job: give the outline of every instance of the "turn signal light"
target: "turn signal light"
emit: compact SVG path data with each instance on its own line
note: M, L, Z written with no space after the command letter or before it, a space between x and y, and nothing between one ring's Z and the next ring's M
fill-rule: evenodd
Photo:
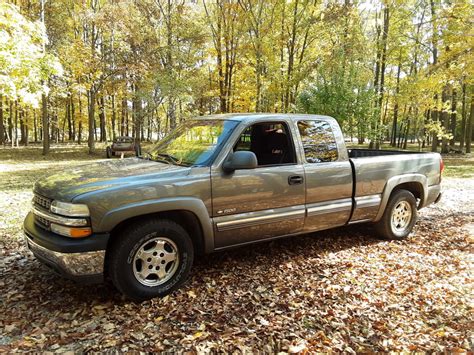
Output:
M91 228L71 228L70 231L70 236L74 238L80 238L85 237L91 235Z
M92 231L90 227L82 228L68 227L51 223L50 227L52 232L65 236L73 238L81 238L86 237L92 234Z

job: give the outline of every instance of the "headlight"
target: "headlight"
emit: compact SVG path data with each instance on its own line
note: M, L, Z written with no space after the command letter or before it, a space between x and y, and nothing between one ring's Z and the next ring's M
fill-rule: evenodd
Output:
M56 214L73 217L89 217L90 213L87 205L83 204L75 204L62 202L54 200L51 204L50 211Z

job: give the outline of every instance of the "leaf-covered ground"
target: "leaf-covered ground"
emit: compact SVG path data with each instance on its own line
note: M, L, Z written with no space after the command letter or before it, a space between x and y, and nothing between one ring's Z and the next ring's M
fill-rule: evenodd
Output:
M202 350L249 351L253 350L298 352L303 351L443 351L472 350L474 326L472 312L473 277L474 179L470 170L467 178L446 177L443 182L444 198L438 205L422 210L413 234L407 241L382 241L373 237L369 226L349 227L266 243L208 256L197 261L189 281L184 287L167 297L138 304L125 300L109 285L83 286L57 277L32 257L22 242L21 223L29 208L32 184L37 178L55 170L90 162L102 156L90 157L74 146L61 146L47 158L40 157L38 148L14 150L0 148L0 351L35 350L65 351L110 350Z

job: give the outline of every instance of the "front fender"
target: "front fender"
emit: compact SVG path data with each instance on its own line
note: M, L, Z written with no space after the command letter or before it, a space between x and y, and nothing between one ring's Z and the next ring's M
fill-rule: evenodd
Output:
M110 210L104 215L99 225L99 230L104 231L111 231L120 223L131 218L154 213L169 211L175 211L179 210L188 211L194 214L198 219L201 225L203 234L204 248L205 252L212 252L214 249L214 234L211 220L206 207L203 201L199 199L190 197L178 197L176 198L170 198L147 200L129 204Z

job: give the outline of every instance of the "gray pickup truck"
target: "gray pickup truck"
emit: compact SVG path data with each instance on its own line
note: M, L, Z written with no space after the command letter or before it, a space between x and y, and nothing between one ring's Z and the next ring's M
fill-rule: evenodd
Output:
M31 211L23 223L28 246L37 258L64 276L77 280L100 281L108 277L121 292L132 299L141 300L164 295L180 286L187 279L195 256L256 242L302 234L355 223L374 223L377 235L389 239L405 239L415 224L418 210L441 199L440 185L443 163L439 154L379 150L347 149L339 126L332 117L313 115L260 114L227 114L202 117L190 120L177 128L141 157L99 162L67 170L40 180L35 185Z

